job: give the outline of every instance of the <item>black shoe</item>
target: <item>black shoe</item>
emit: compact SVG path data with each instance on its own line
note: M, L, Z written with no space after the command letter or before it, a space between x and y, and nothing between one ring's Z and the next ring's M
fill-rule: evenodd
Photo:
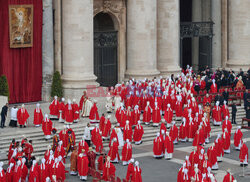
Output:
M22 125L20 125L20 128L22 128Z
M26 128L26 126L23 127Z

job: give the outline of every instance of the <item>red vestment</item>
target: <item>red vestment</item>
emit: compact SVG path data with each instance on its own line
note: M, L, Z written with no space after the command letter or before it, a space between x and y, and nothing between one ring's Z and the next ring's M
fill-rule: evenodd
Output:
M123 145L122 154L122 161L124 161L128 162L132 157L132 145L127 143L125 143L124 147Z
M80 116L79 112L79 108L77 104L75 103L72 104L73 114L73 120L78 120L79 118L79 114Z
M240 129L238 129L235 131L234 138L234 143L235 147L238 147L241 142L242 144L242 139L243 135Z
M165 121L169 124L172 122L173 112L173 110L169 107L165 110L164 117Z
M216 150L214 146L212 146L208 148L207 152L208 160L211 164L212 166L216 164L217 160L217 154Z
M98 122L99 118L98 109L96 105L96 103L94 103L90 111L89 119L92 120L97 120Z
M128 166L127 170L126 179L127 181L131 180L132 182L132 178L134 171L134 167L133 163L129 163Z
M67 129L64 129L60 131L59 134L59 138L63 143L63 147L66 148L68 144L68 134Z
M157 123L156 124L160 123L161 119L161 116L159 107L158 106L153 109L152 118L153 123Z
M173 141L179 142L178 141L178 129L176 125L174 123L170 129L170 131L169 135Z
M234 180L233 174L232 176L230 173L228 173L224 176L223 181L224 182L234 182L235 178Z
M111 123L109 119L105 119L105 120L100 128L100 129L102 132L102 136L104 137L108 137L110 133L111 125Z
M110 176L115 176L116 168L115 167L111 162L107 161L104 165L103 172L103 177L102 177L104 181L108 181Z
M229 119L230 117L230 115L228 106L224 104L222 107L222 111L223 121L226 117L227 115Z
M212 113L213 119L217 122L221 122L222 121L221 110L220 106L214 106L213 111L212 109Z
M241 148L240 151L239 158L241 163L242 161L242 163L245 162L245 159L248 164L248 149L245 143L244 143Z
M231 134L232 125L231 122L229 120L225 120L222 125L222 129L223 133L226 127L229 134L230 136Z
M39 177L38 166L36 165L34 166L33 164L30 169L29 176L29 182L35 182L39 181Z
M17 116L18 124L21 125L25 125L27 121L27 120L29 117L29 115L26 109L24 108L20 108L19 110L18 108Z
M59 115L59 101L56 99L54 99L50 105L49 107L50 113L50 115L57 116Z
M131 181L136 182L142 182L141 171L141 169L140 168L136 166L135 168L134 166L134 172L132 178L133 180Z
M146 106L143 113L143 122L148 123L151 121L151 107L150 106Z
M161 137L156 137L153 142L153 152L154 156L158 157L162 155L163 153L163 149L164 151L163 146L163 142L165 141L162 141Z
M224 132L222 136L222 137L221 141L222 139L223 149L226 150L230 149L230 144L231 144L230 140L230 136L228 132Z
M110 155L110 160L112 161L116 159L117 156L118 160L120 160L119 154L118 151L118 144L119 146L118 142L113 141L112 146L111 144L110 149L108 155L109 157Z
M169 154L169 153L173 153L174 149L173 141L170 136L166 135L165 142L164 140L165 144L165 146L164 144L166 152Z
M139 109L135 109L132 113L132 119L133 117L132 121L132 125L136 125L137 123L140 119L140 110Z
M78 175L81 176L87 176L88 174L88 167L89 161L87 156L86 155L86 154L81 155L81 153L78 157L77 162Z
M45 137L47 135L51 135L52 128L52 124L53 124L51 120L47 118L46 117L43 121L42 125L42 129L44 133Z
M130 125L126 124L124 128L123 137L124 137L124 141L126 141L126 139L129 139L130 143L132 140L132 136L133 132L132 131L132 127Z
M72 104L66 104L65 109L65 121L69 123L73 123L74 118L74 114Z
M133 136L134 142L138 142L141 141L142 137L144 133L143 127L139 124L137 125L135 126L137 127L135 127Z
M41 125L43 120L43 116L42 111L40 108L36 108L34 111L34 125Z
M97 136L98 138L97 134L101 133L100 132L99 128L95 127L91 132L91 140L94 145L97 145L97 138L98 140Z
M81 140L78 145L78 154L82 153L83 148L85 151L85 153L88 153L89 149L89 147L86 141Z
M63 119L65 119L65 106L64 102L61 102L59 105L59 109L58 107L59 111L59 115L61 113L62 120ZM60 115L59 116L60 118Z
M217 84L215 83L211 85L210 90L211 93L217 93Z
M39 181L41 182L45 182L47 177L49 177L48 169L46 164L40 164L39 168L38 169L39 177Z

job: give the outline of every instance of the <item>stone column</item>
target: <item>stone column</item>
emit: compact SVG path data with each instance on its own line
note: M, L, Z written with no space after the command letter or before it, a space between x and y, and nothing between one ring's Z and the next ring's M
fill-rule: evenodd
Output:
M228 33L229 59L227 63L227 66L236 70L243 68L243 70L247 70L250 66L250 12L250 5L249 1L243 0L229 0L228 11Z
M63 0L62 7L62 23L63 31L62 29L63 38L62 36L63 50L63 77L62 75L64 91L66 96L70 96L70 98L79 98L82 93L83 89L96 86L98 84L95 82L96 78L94 74L93 61L93 0Z
M60 73L62 72L62 68L61 45L62 47L61 38L61 0L53 0L54 14L54 48L54 57L55 71L59 71Z
M157 0L128 0L127 3L127 64L126 77L145 78L143 77L151 78L158 75L160 73L157 69L157 45L156 47L157 42L156 37L157 39L157 22L156 17L157 13L156 6Z
M165 76L172 73L180 72L180 65L179 67L180 61L180 35L179 31L180 27L179 21L180 23L179 16L179 0L158 0L157 8L157 55L158 57L157 66L162 76Z
M199 58L199 37L195 37L193 38L192 39L192 65L194 70L198 70ZM195 22L201 22L202 20L202 1L200 0L193 0L192 3L192 21Z
M52 77L54 70L54 59L53 34L53 15L52 0L44 0L43 3L43 30L42 35L43 33L42 44L42 57L43 75L43 79L42 94L42 98L45 102L50 100L50 94L52 81Z
M214 23L213 27L213 31L214 35L212 41L212 68L218 69L216 68L221 67L222 63L221 54L221 34L221 21L222 23L221 14L221 0L211 0L212 6L212 20Z

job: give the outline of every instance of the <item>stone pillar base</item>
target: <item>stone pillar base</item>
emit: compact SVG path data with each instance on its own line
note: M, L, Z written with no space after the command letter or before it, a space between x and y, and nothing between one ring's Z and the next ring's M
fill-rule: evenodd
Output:
M149 78L149 79L153 78L157 76L159 76L160 72L157 70L127 70L125 74L127 79L129 78L133 78L140 79Z
M181 72L181 68L179 67L169 67L167 68L158 69L160 70L160 76L167 77L165 76L170 76L171 74L175 74L176 77L176 74L180 74Z
M51 100L51 84L49 85L43 85L42 88L42 100L48 102L52 101Z
M238 60L228 60L227 64L226 64L228 68L229 68L235 71L239 71L240 69L241 67L243 71L247 71L250 67L250 61L245 61L247 60L242 61Z
M68 99L76 99L78 103L82 95L84 90L93 89L98 88L99 87L99 83L96 82L96 76L92 75L94 76L87 76L83 78L79 77L78 79L69 78L62 76L64 92L64 97Z

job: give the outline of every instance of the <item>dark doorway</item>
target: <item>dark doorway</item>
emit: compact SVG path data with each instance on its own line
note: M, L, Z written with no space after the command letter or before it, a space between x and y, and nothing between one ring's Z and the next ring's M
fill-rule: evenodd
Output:
M113 86L117 83L118 79L117 60L117 31L115 30L114 23L111 16L109 14L105 13L98 13L94 18L94 73L97 77L97 82L102 86Z
M192 65L192 38L184 38L184 39L180 41L182 41L181 46L182 51L181 52L182 55L180 56L182 59L180 63L180 65L182 68L186 68L187 65ZM180 0L180 22L192 22L192 0Z
M200 37L199 40L199 70L204 70L206 67L207 65L210 69L212 67L211 62L212 45L212 41L211 37L207 37L209 36L205 37Z

